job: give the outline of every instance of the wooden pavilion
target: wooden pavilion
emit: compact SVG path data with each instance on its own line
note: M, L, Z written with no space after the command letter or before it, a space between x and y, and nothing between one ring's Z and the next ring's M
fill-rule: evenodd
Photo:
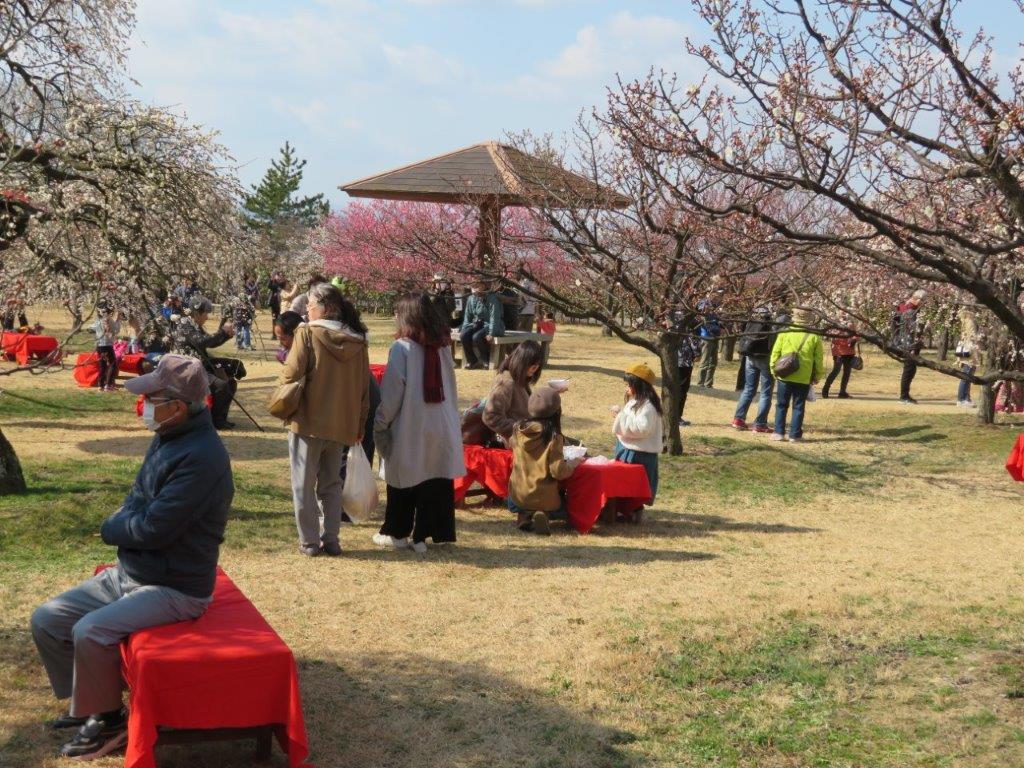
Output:
M630 204L630 199L615 191L598 185L551 162L529 155L509 145L491 141L470 146L342 185L340 189L353 197L473 205L478 208L480 224L477 254L482 261L497 255L501 237L501 211L503 207L543 205L565 208L587 207L621 208Z

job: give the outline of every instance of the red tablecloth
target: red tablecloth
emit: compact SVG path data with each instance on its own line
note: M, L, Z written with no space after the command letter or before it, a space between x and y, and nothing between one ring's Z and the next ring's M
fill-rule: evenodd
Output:
M77 356L73 373L74 378L80 387L94 387L99 377L98 353L81 353ZM131 373L137 375L141 374L141 364L145 356L141 354L132 354L123 356L118 362L119 372Z
M568 521L579 533L587 533L593 528L606 502L611 498L623 499L639 507L649 502L651 495L647 474L642 466L613 461L604 464L584 463L578 467L570 478L562 483L566 491ZM478 482L495 495L503 498L507 497L512 464L512 452L505 449L489 449L479 446L463 445L467 475L455 481L455 504L461 504L473 483Z
M1024 481L1024 434L1019 435L1006 462L1006 468L1015 481L1021 482Z
M369 366L371 375L375 378L378 384L382 383L383 376L386 369L386 365L380 364L371 364Z
M128 373L137 375L141 375L142 371L142 363L145 358L144 354L124 354L118 361L118 368L120 372Z
M15 360L21 365L27 365L32 358L40 359L59 348L59 342L55 337L32 334L8 332L4 331L0 340L4 356L9 360Z
M474 482L479 483L496 496L503 498L507 497L509 480L512 468L512 451L505 449L490 449L475 445L463 445L464 459L467 470L466 476L455 480L455 500L457 505L462 504L467 492Z
M130 691L129 739L124 768L155 768L154 753L158 726L183 729L246 728L275 723L275 735L292 768L304 765L308 747L294 658L287 645L219 567L213 601L204 615L195 620L158 626L137 632L122 644L122 673Z
M566 491L567 512L570 524L581 533L588 533L599 518L602 509L607 501L613 498L623 500L630 506L636 509L650 502L651 492L646 472L641 465L613 461L604 464L584 463L578 467L570 478L562 483Z
M73 371L73 375L79 387L91 387L95 386L99 378L99 358L97 353L80 353L77 357Z

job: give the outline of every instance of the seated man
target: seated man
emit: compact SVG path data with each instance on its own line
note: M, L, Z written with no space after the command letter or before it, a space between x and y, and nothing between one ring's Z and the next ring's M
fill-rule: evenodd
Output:
M122 701L120 642L135 631L156 625L193 619L204 613L213 593L217 561L234 489L228 454L212 424L205 402L210 389L200 361L179 355L164 355L153 372L127 381L126 390L145 396L142 422L156 433L123 506L104 521L100 531L104 542L118 547L117 564L35 609L31 621L31 631L57 699L71 698L69 711L51 724L55 729L79 727L77 734L60 749L60 756L86 759L103 756L127 743L127 723Z
M491 282L484 280L479 280L472 285L472 293L466 303L460 335L465 360L464 367L468 369L486 368L490 358L490 342L496 337L505 336L505 329L502 312L502 305L497 295L493 292Z

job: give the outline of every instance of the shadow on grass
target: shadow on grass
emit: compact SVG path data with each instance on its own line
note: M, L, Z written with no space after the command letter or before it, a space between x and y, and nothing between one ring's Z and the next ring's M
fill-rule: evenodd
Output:
M266 433L267 437L257 437L260 435L251 424L235 421L240 426L221 435L231 459L239 461L273 459L284 459L286 463L280 469L285 477L288 473L288 450L284 432L277 436L271 432ZM150 433L124 437L95 439L79 441L76 447L86 453L112 456L133 457L143 457L152 439ZM255 440L244 439L257 436Z
M472 662L406 654L399 659L386 655L346 655L343 660L297 658L311 762L322 768L357 766L388 766L392 768L447 768L451 766L594 766L600 768L639 768L649 763L629 746L638 740L634 734L605 725L594 716L559 701L566 689L558 677L547 687L533 690ZM51 732L43 724L64 709L53 698L25 627L0 628L0 700L3 704L0 763L7 768L34 768L50 759L69 732ZM248 768L254 764L252 741L157 747L155 755L161 768ZM271 766L288 765L275 741Z

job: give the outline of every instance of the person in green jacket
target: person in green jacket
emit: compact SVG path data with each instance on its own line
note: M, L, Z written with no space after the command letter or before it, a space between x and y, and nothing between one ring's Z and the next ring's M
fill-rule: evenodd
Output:
M806 402L810 387L818 382L824 373L823 344L819 333L810 329L812 318L810 311L798 308L792 312L792 326L777 335L770 357L770 370L774 373L777 360L790 353L796 353L800 364L796 371L784 377L777 376L777 396L774 432L771 439L777 441L785 440L787 414L792 403L792 419L789 425L789 442L794 443L802 442L802 429Z

